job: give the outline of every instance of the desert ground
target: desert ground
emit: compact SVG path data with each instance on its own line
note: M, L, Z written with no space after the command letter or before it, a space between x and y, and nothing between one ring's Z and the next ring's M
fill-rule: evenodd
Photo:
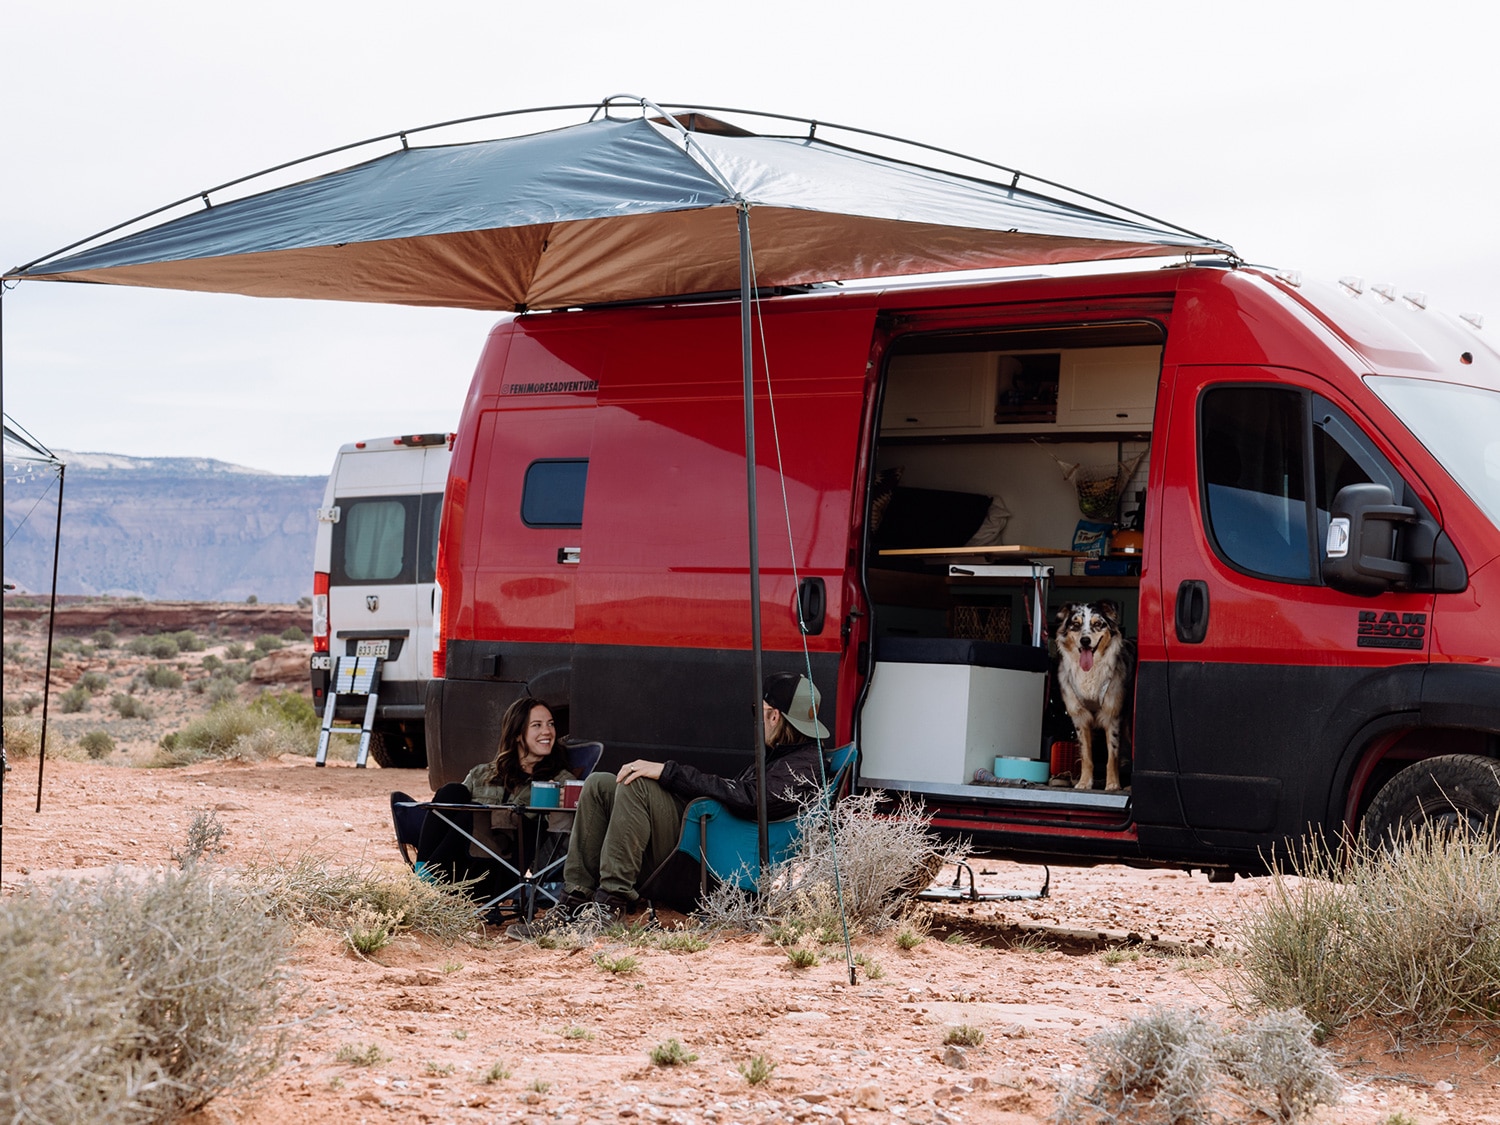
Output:
M925 941L903 950L892 932L855 935L855 950L865 961L851 986L840 946L824 946L818 964L795 970L784 951L756 934L713 937L700 952L680 953L603 940L590 949L543 949L490 930L449 945L406 934L370 958L353 954L338 931L306 927L290 953L299 983L297 1044L282 1069L256 1089L217 1099L195 1117L196 1125L414 1121L653 1122L889 1121L1042 1123L1053 1113L1059 1086L1089 1066L1088 1037L1161 1007L1194 1008L1227 1022L1236 1014L1234 955L1238 926L1265 900L1269 879L1209 884L1201 873L1054 867L1045 899L929 905ZM13 759L5 780L0 880L7 895L25 882L86 878L118 867L168 867L195 816L210 810L226 830L221 867L289 859L306 852L400 868L389 817L389 792L431 795L425 772L357 769L345 759L320 769L297 753L253 763L210 761L179 768L145 768L157 741L209 705L191 686L203 657L262 635L282 618L132 624L114 615L119 636L187 628L213 632L204 651L183 654L184 688L143 691L156 713L152 720L118 718L98 699L83 713L57 715L37 812L38 759ZM1395 1043L1382 1031L1344 1029L1327 1043L1345 1088L1340 1103L1316 1110L1313 1120L1377 1125L1500 1124L1500 1039L1483 1027L1460 1043L1435 1047ZM6 612L5 699L38 690L40 628ZM92 668L124 686L152 660L117 647L64 657L57 692ZM982 856L974 861L980 889L1037 889L1043 869ZM300 691L307 647L291 645L275 660L298 673L251 678L238 689L246 700L263 688ZM117 749L99 761L68 749L87 729L114 729ZM648 1052L673 1037L698 1058L684 1066L653 1066ZM984 1031L983 1044L956 1051L943 1045L949 1030L962 1025ZM769 1080L751 1086L739 1071L758 1055L776 1066ZM598 961L630 953L639 963L631 972L609 972ZM339 1060L378 1047L374 1066ZM105 625L69 626L82 639ZM499 1062L508 1076L485 1082Z

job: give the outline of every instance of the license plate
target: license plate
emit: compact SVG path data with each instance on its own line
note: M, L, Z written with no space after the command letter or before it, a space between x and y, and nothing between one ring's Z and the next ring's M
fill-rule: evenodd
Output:
M387 638L379 640L360 640L356 642L355 651L355 657L375 657L384 659L389 658L390 642Z

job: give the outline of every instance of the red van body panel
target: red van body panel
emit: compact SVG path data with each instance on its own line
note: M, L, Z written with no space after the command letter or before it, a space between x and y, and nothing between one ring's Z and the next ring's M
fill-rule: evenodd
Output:
M1138 601L1132 608L1137 647L1132 790L1124 795L1031 794L940 785L924 795L936 826L1018 854L1255 869L1272 848L1313 826L1334 830L1352 824L1400 764L1437 752L1446 737L1465 752L1500 758L1500 656L1491 608L1500 600L1500 531L1364 380L1373 374L1459 380L1500 392L1500 356L1482 345L1459 375L1444 357L1451 338L1418 317L1409 331L1336 290L1298 285L1255 270L1206 267L793 294L759 302L755 407L763 632L768 670L810 668L824 695L823 716L841 744L856 736L878 639L868 587L870 502L890 355L982 349L984 337L1125 329L1162 341L1147 473ZM494 725L507 702L529 692L549 699L576 734L604 739L612 756L678 756L707 768L739 768L750 723L746 492L738 303L711 302L523 315L498 324L482 353L455 442L437 571L442 593L441 679L428 692L429 755L434 782L453 780L492 751ZM1270 403L1305 421L1313 466L1333 432L1387 470L1449 543L1463 585L1389 590L1374 598L1339 592L1323 582L1316 560L1329 497L1305 504L1308 573L1289 577L1218 541L1229 501L1214 493L1225 403ZM587 465L577 516L527 524L527 474L546 461ZM796 615L799 584L821 583L826 614L804 650ZM1206 635L1183 633L1184 588L1204 599ZM1439 664L1471 669L1463 683L1434 673ZM1056 439L1115 441L1109 433Z

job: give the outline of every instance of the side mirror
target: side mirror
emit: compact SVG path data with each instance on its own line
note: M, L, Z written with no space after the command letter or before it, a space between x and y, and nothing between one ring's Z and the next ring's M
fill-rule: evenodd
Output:
M1397 560L1396 524L1417 522L1416 509L1396 504L1390 488L1376 482L1347 485L1338 492L1332 504L1323 560L1323 578L1328 585L1345 593L1371 597L1412 580L1413 568L1410 563Z

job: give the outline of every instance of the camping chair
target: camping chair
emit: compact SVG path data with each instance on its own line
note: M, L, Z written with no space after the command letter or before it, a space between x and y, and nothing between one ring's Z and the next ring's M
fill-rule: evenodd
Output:
M698 869L697 899L707 894L712 884L730 883L750 893L757 890L760 876L758 826L755 820L736 816L716 799L701 797L690 802L685 811L682 829L675 851L649 878L642 889L645 897L675 906L693 906L680 875L686 856ZM827 781L826 798L831 804L850 779L857 756L857 744L851 743L824 753ZM770 821L768 825L769 856L772 866L785 860L795 849L801 832L798 815Z
M518 880L514 885L487 900L483 905L487 909L510 903L517 913L529 919L536 907L538 894L555 903L559 900L560 870L566 856L566 844L571 828L571 816L566 817L567 828L558 828L551 815L570 810L551 810L539 820L529 865L523 857L527 854L524 817L515 816L517 860L531 870L519 869L508 857L498 854L485 840L450 821L448 813L490 814L503 807L477 803L455 804L418 801L403 792L392 792L390 799L395 837L401 857L419 877L430 878L416 852L427 816L438 815L482 852L476 859L487 859ZM580 781L595 769L605 749L600 741L561 744L568 769Z

